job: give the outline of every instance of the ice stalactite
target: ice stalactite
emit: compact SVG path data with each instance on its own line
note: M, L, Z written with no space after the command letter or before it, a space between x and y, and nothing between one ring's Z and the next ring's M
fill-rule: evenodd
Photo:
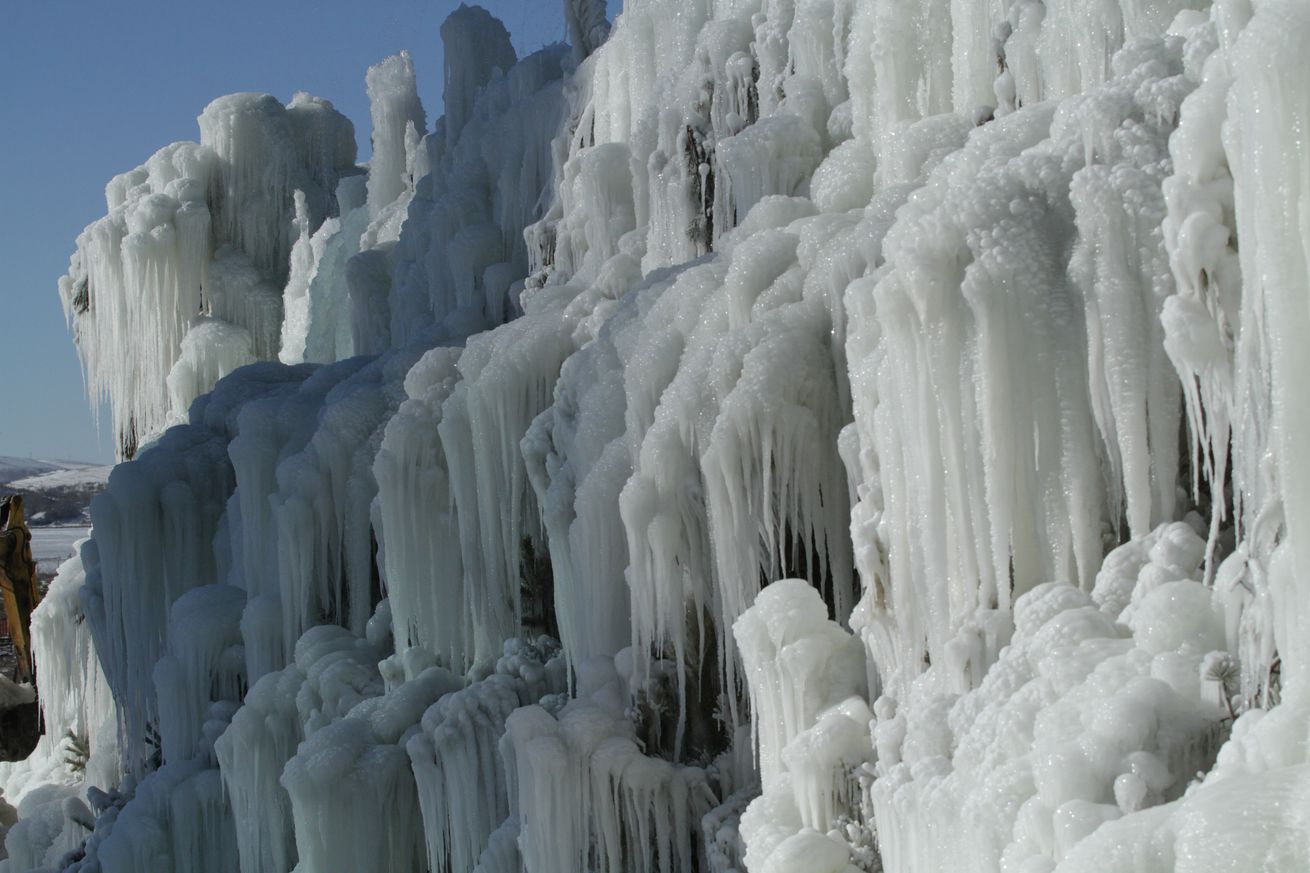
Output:
M726 115L715 115L715 92L729 61L749 45L750 30L736 23L703 31L704 38L696 40L692 61L678 76L673 87L659 99L668 108L649 120L643 120L631 144L638 169L645 163L645 196L639 201L644 207L637 216L647 227L643 270L686 262L713 249L717 236L724 231L726 214L720 205L717 141L731 131L716 129L716 123L730 124Z
M856 406L862 444L876 453L884 527L880 537L892 590L880 592L899 628L886 637L917 648L874 655L885 681L916 675L924 656L942 662L947 642L976 609L1008 608L1012 598L1041 580L1064 579L1088 586L1100 560L1102 523L1118 526L1126 494L1128 528L1137 536L1173 514L1179 408L1176 385L1163 363L1160 332L1149 329L1172 285L1149 224L1104 211L1104 184L1118 186L1136 214L1152 203L1162 218L1160 187L1168 133L1187 85L1175 47L1125 49L1115 60L1116 79L1058 107L1035 107L984 127L928 174L926 185L899 214L882 247L888 262L871 291L877 325L853 327L852 373L875 367L877 407ZM896 591L896 582L923 574L951 582ZM1117 309L1135 313L1144 330L1135 334L1121 327ZM1115 137L1132 134L1138 147L1126 150ZM1087 350L1082 360L1067 354L1073 347ZM945 512L953 521L945 526L933 521ZM1088 438L1099 429L1100 448ZM1012 431L1013 421L1032 423Z
M1251 298L1252 319L1263 327L1270 366L1265 375L1281 392L1273 399L1268 441L1276 457L1276 473L1286 538L1269 559L1271 580L1276 615L1282 602L1287 610L1275 625L1275 634L1285 667L1284 681L1299 706L1307 699L1308 672L1305 615L1300 606L1304 575L1310 564L1310 529L1307 525L1306 502L1310 489L1305 462L1297 451L1296 438L1306 419L1305 402L1293 388L1305 361L1299 344L1306 331L1303 290L1310 284L1305 228L1310 205L1307 200L1307 160L1302 133L1310 116L1310 90L1304 81L1283 85L1277 72L1283 63L1293 63L1299 43L1310 34L1310 17L1294 3L1278 2L1260 6L1232 49L1237 74L1228 97L1228 111L1233 123L1224 146L1235 171L1235 200L1239 237L1246 240L1240 251L1243 298ZM1260 204L1283 201L1283 212L1271 215ZM1243 8L1233 3L1233 14Z
M1306 125L1306 87L1283 80L1277 71L1291 61L1310 28L1304 9L1289 3L1262 4L1253 10L1244 3L1223 3L1212 14L1216 50L1205 66L1205 80L1185 115L1189 137L1178 137L1177 214L1203 234L1178 236L1172 250L1175 266L1187 266L1170 332L1174 360L1192 383L1234 421L1231 445L1235 499L1241 501L1244 539L1219 568L1216 588L1228 610L1227 631L1237 633L1242 664L1240 696L1255 705L1239 717L1213 771L1183 799L1147 821L1127 821L1096 833L1072 853L1069 868L1082 871L1109 859L1111 870L1135 870L1194 862L1197 869L1219 869L1259 857L1266 866L1295 869L1308 863L1302 830L1283 811L1303 802L1307 782L1304 748L1304 613L1298 582L1307 540L1298 511L1305 491L1293 442L1301 407L1285 379L1300 365L1295 337L1304 333L1305 242L1298 230L1305 208L1306 151L1290 132ZM1225 164L1232 175L1241 305L1233 308L1232 231L1226 204ZM1228 121L1220 154L1198 120L1220 113L1225 90ZM1220 392L1229 347L1235 383L1229 404ZM1203 449L1223 432L1210 430L1195 434ZM1271 213L1258 205L1274 195L1286 209ZM1212 342L1216 333L1232 333L1232 346ZM1225 693L1239 694L1237 681ZM1213 266L1214 284L1204 279Z
M321 871L421 870L424 854L418 792L402 736L416 724L425 709L443 695L461 687L462 681L441 667L431 667L393 692L368 699L353 707L346 717L327 724L307 736L283 771L282 782L290 796L300 867Z
M620 492L631 473L631 462L623 441L626 404L621 346L639 326L637 306L624 306L601 327L599 334L566 361L554 390L553 403L535 419L522 441L522 450L540 511L551 562L555 613L566 656L575 663L599 656L612 657L631 642L629 629L630 607L624 575L628 562L622 519L614 512ZM607 310L637 272L634 259L627 257L607 262L605 278L586 293L599 292L598 310Z
M448 456L438 433L443 404L459 382L455 366L460 350L440 347L427 353L405 376L406 398L389 422L373 468L378 483L381 524L387 538L383 558L397 650L423 646L457 672L471 666L475 658L471 616L463 607L466 600L458 523L451 487L453 457Z
M268 95L241 94L214 100L200 116L201 143L178 143L157 152L145 165L115 178L105 190L109 213L84 231L60 287L66 313L74 326L91 396L111 401L120 458L129 458L169 421L169 409L182 418L190 401L232 368L234 356L272 357L277 354L282 317L281 288L286 279L292 242L293 192L300 190L311 230L334 211L337 179L354 171L353 127L325 101L299 94L287 108ZM184 371L170 384L165 379L183 354L183 338L202 315L214 316L249 332L250 349L244 355L231 346L215 360L209 356L204 338L196 337Z
M1175 289L1166 254L1157 242L1165 201L1159 188L1169 160L1158 139L1153 147L1142 147L1116 160L1117 147L1092 159L1096 162L1075 175L1070 193L1081 235L1070 263L1070 273L1082 293L1086 324L1092 411L1110 467L1111 500L1108 514L1118 528L1122 516L1131 535L1138 536L1175 515L1178 459L1177 449L1180 406L1177 379L1165 353L1161 311L1164 299ZM1164 105L1147 107L1147 113L1176 114L1178 100L1165 89L1191 87L1184 79L1163 83ZM1080 114L1090 118L1096 110L1086 106Z
M950 0L916 0L905 4L885 2L866 5L864 13L873 20L868 30L873 44L857 45L855 50L869 52L873 59L871 72L877 87L865 90L866 99L873 96L872 129L875 135L874 150L880 164L889 162L890 152L903 129L921 119L974 108L953 106L954 83L952 79L953 61L951 54L954 22ZM961 88L962 94L972 95L973 88ZM905 181L883 177L885 183Z
M378 354L390 345L390 316L387 308L394 258L391 253L421 176L428 170L421 156L427 119L417 94L413 63L405 51L370 68L365 76L373 125L373 153L366 176L346 175L337 182L333 194L340 213L322 222L311 222L303 193L298 193L296 219L298 235L291 252L291 273L284 293L286 314L282 324L281 360L289 364L305 360L325 364L357 354Z
M572 322L567 288L537 296L525 317L471 339L456 364L462 379L444 402L438 431L446 456L465 459L450 469L452 495L460 526L466 606L474 632L474 650L479 661L495 658L503 640L514 636L524 616L524 558L531 552L545 549L541 519L519 444L534 419L548 404L561 364L574 348L565 326ZM554 610L548 591L527 592L536 606Z
M287 114L290 121L301 166L306 169L311 184L298 186L310 210L310 223L316 226L327 216L337 215L343 211L335 201L340 180L360 172L355 165L356 152L355 131L352 123L334 107L329 100L299 90L287 105Z
M580 114L574 140L580 146L624 144L632 154L633 192L638 224L645 228L644 270L679 264L713 249L761 196L803 194L808 177L830 144L848 137L848 93L842 73L851 18L849 4L811 3L798 11L793 3L747 4L741 9L712 16L712 10L652 2L629 6L617 21L607 48L579 72L588 81L587 108Z
M109 491L95 499L92 512L97 531L98 563L89 565L83 603L119 709L129 769L142 768L149 755L145 742L149 732L158 728L158 708L150 677L154 665L163 654L169 605L188 590L216 577L211 545L232 479L221 445L198 427L171 430L140 464L117 468Z
M1206 5L1181 0L1158 3L1115 2L1084 4L1037 0L1010 2L961 2L957 0L919 0L904 4L884 2L857 5L847 23L852 37L844 55L844 72L851 84L851 113L856 136L867 141L881 164L894 165L901 134L920 120L952 114L962 118L982 120L1047 100L1065 98L1096 87L1112 77L1111 60L1116 51L1134 40L1162 36L1179 11ZM880 170L884 183L905 181Z
M509 816L503 764L497 748L506 718L523 703L514 682L496 675L461 693L447 696L425 715L422 732L409 740L407 747L417 781L429 868L437 872L472 870L492 834ZM458 799L466 785L477 785L483 788Z
M534 646L516 640L508 643L492 674L458 692L443 697L423 714L418 730L410 734L406 744L418 790L429 868L435 872L473 870L486 846L510 814L510 789L501 748L508 717L520 708L564 689L564 669L557 647L540 638ZM479 792L463 792L462 786L483 786Z
M1237 518L1226 519L1227 502L1221 493L1212 495L1210 538L1211 561L1222 522L1229 521L1250 532L1264 502L1265 478L1259 469L1229 468L1229 443L1233 420L1251 421L1235 458L1257 462L1263 451L1256 447L1267 431L1268 387L1252 376L1264 355L1258 350L1259 330L1246 333L1243 373L1245 387L1237 392L1236 342L1243 307L1231 175L1223 149L1219 120L1226 115L1225 99L1231 83L1226 53L1218 51L1218 34L1207 18L1196 24L1185 57L1188 76L1199 84L1182 104L1177 132L1170 142L1174 173L1162 183L1168 213L1161 226L1177 293L1165 301L1161 318L1165 349L1182 382L1184 405L1192 437L1190 444L1191 489L1198 499L1201 486L1222 488L1231 473Z
M169 609L167 654L155 663L153 674L160 715L158 731L160 755L166 761L185 760L197 754L203 728L200 719L213 702L225 701L235 706L240 704L246 692L245 660L239 625L246 602L245 592L227 585L210 585L194 589L176 600Z
M511 775L511 812L519 822L523 870L564 871L591 865L612 872L694 869L700 851L698 821L717 802L703 770L643 755L634 741L631 724L624 719L618 704L618 677L612 664L596 661L588 681L556 717L540 706L520 707L508 720L502 746Z
M594 110L595 142L632 142L644 111L654 103L655 89L664 72L679 72L690 60L696 37L709 17L703 3L689 6L663 0L643 0L628 4L616 20L605 50L594 54L591 84Z
M373 248L361 252L351 258L346 264L346 282L348 291L352 349L358 354L373 357L381 354L391 346L391 321L387 297L391 285L394 266L391 251L387 248Z
M847 616L854 605L852 559L843 533L849 526L845 474L829 449L827 463L814 464L835 441L844 419L827 342L831 329L826 313L817 303L805 302L778 309L775 316L758 320L758 343L742 358L740 377L725 397L701 459L717 574L717 626L722 627L746 610L763 579L802 571L825 593L837 616ZM734 657L724 648L728 694L735 694ZM754 262L757 251L738 249L733 264ZM727 280L730 294L737 278L731 268ZM766 233L765 245L776 242Z
M90 811L71 789L64 792L47 792L43 803L34 802L34 798L25 798L17 802L18 821L8 829L5 842L6 858L0 859L0 863L11 869L34 870L56 865L77 851L96 822Z
M180 353L182 339L192 318L202 311L201 285L210 253L211 216L206 201L217 158L212 149L191 143L173 145L156 153L147 164L112 180L105 191L110 213L81 233L68 275L59 282L66 315L73 324L91 398L110 401L119 458L132 458L139 442L165 422L170 404L165 379Z
M160 696L158 731L152 736L155 753L141 777L129 773L120 790L108 793L92 786L85 789L86 806L78 796L64 801L65 833L81 822L88 831L73 846L62 845L62 836L51 844L50 853L64 846L57 868L82 873L135 870L154 863L177 869L220 872L236 869L237 848L230 806L215 765L214 742L226 730L244 692L243 669L237 626L244 597L240 591L223 586L206 586L187 593L173 605L168 630L168 654L155 665L154 677Z
M278 586L281 599L281 638L287 651L307 629L325 620L345 625L361 636L380 595L380 581L373 561L371 505L378 488L372 469L386 422L401 400L394 388L415 356L396 352L378 359L354 358L318 370L307 384L327 387L316 428L300 450L281 458L276 469L276 489L270 496Z
M82 557L78 555L62 564L32 619L32 648L36 666L42 675L40 700L45 724L45 742L54 745L72 742L84 747L85 759L81 765L89 781L108 789L117 785L121 768L116 708L80 600L80 590L86 578ZM83 547L95 551L96 545L83 542Z
M231 800L237 845L244 873L287 873L295 866L297 857L291 798L278 779L302 741L313 732L345 716L358 702L380 695L384 689L377 668L378 652L370 644L333 625L321 625L307 632L296 644L295 660L282 671L265 675L253 686L243 706L232 719L232 725L214 745L227 795Z
M209 873L234 870L237 854L232 822L218 772L199 758L166 766L151 773L137 786L131 799L124 805L111 811L112 821L97 823L97 829L83 848L84 857L66 869L83 873L98 869L110 873L127 873L156 865Z
M859 769L868 755L870 715L867 698L864 650L859 640L827 618L825 605L810 585L799 579L777 581L766 588L733 625L750 691L762 793L740 814L740 829L746 848L743 863L750 869L767 870L784 858L805 856L824 869L844 870L852 858L844 844L823 834L840 816L858 820L861 804Z
M796 257L806 213L788 231L768 229L772 223L789 224L795 212L786 198L773 198L757 207L760 235L732 246L718 259L637 292L635 317L626 300L615 310L640 321L613 330L634 335L622 357L626 411L623 437L632 471L618 501L628 545L633 640L638 677L644 680L661 673L660 658L669 658L678 717L662 743L677 758L685 740L705 752L713 743L702 710L710 709L734 723L740 695L735 648L723 631L751 601L762 577L791 570L809 573L842 615L853 605L851 558L839 533L847 527L847 487L840 466L821 467L814 476L799 473L799 459L836 438L845 416L828 336L832 324L822 295L803 301L806 274ZM760 389L779 375L772 362L786 360L790 371L781 397L766 396ZM647 690L658 699L657 683Z
M633 347L625 378L628 401L626 437L634 471L621 493L619 504L628 543L633 645L640 675L659 665L652 657L671 659L675 672L678 735L674 744L681 744L690 676L709 678L718 673L711 660L727 642L706 633L711 611L718 605L704 583L714 575L707 509L701 497L704 490L698 459L714 416L708 386L703 381L714 345L697 341L696 334L720 335L727 322L720 303L717 308L711 292L721 286L724 269L719 263L685 271L646 314L661 330L644 332ZM685 349L686 363L678 362Z
M195 321L182 340L179 358L168 375L167 383L170 400L169 424L184 424L187 419L188 407L194 399L204 393L222 378L240 367L257 361L248 331L223 320L202 316Z
M248 332L252 355L249 360L269 360L276 357L280 343L280 329L283 319L282 291L279 286L264 278L246 255L238 250L225 246L216 253L208 268L206 294L209 299L209 311L214 318Z
M1164 183L1168 214L1162 229L1178 292L1166 301L1163 319L1166 349L1181 378L1191 436L1192 491L1210 502L1210 572L1227 608L1232 651L1240 654L1242 699L1256 706L1269 706L1278 696L1271 568L1274 551L1284 532L1283 490L1277 469L1274 425L1276 384L1270 377L1275 352L1264 281L1246 277L1255 262L1237 247L1242 224L1234 194L1249 159L1234 121L1239 99L1232 91L1237 69L1234 46L1252 13L1245 3L1221 3L1189 31L1189 73L1200 85L1183 104L1178 132L1170 144L1176 172ZM1258 220L1249 216L1244 220L1248 236L1258 233ZM1224 558L1229 535L1236 547Z
M742 649L742 659L756 720L759 764L763 790L768 793L784 782L785 760L794 740L818 721L822 713L853 696L867 697L864 657L858 640L828 618L826 607L810 585L799 579L777 581L764 589L733 626L734 637Z
M268 94L234 94L210 102L198 119L202 143L215 153L214 225L218 238L246 254L256 270L280 287L287 279L294 191L305 192L312 223L316 226L327 216L338 173L354 166L354 139L341 134L352 129L348 120L334 112L332 122L341 129L329 140L335 148L330 151L309 150L316 163L303 167L299 158L306 153L297 140L298 131L287 108Z
M159 708L150 673L168 647L168 615L173 603L193 589L226 581L234 567L244 569L240 548L264 541L252 531L232 526L226 511L238 479L228 448L255 401L296 388L307 377L305 370L258 364L223 382L220 389L193 404L191 423L171 429L136 462L116 469L106 492L95 499L92 513L98 535L82 553L87 577L81 600L115 700L125 741L124 763L128 771L138 773L150 755L145 738L159 728ZM263 571L235 577L254 599L262 592ZM220 686L238 695L230 680ZM197 710L181 717L199 719ZM250 508L266 511L256 500ZM219 657L220 649L202 657Z
M562 220L557 220L553 229L554 248L549 270L579 284L598 278L600 268L619 252L627 233L636 230L636 211L632 197L631 158L629 150L621 144L612 143L578 150L563 167L559 196L559 210Z
M62 564L45 597L32 616L32 649L40 679L40 699L45 731L32 755L26 761L0 764L0 836L3 840L0 869L23 870L54 866L75 855L96 825L96 815L89 807L82 786L93 783L111 792L123 778L116 706L93 643L79 595L86 576L81 558L76 556ZM82 542L93 565L95 542Z
M301 455L316 431L317 415L328 393L352 370L348 367L316 372L305 366L291 371L296 376L244 404L236 419L236 432L226 448L237 486L227 505L226 582L246 590L248 601L242 624L248 679L251 684L268 672L282 668L289 656L282 629L281 579L278 574L280 530L276 522L274 498L279 492L278 468L280 460Z
M822 158L821 140L813 127L796 115L784 114L764 120L719 143L716 156L721 172L719 185L724 192L717 195L716 214L724 228L729 228L746 215L755 204L768 195L790 196L808 193L808 181Z

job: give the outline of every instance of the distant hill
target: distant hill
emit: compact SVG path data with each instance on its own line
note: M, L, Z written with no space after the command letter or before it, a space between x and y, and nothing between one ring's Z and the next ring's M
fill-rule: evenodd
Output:
M28 458L19 458L0 456L0 484L5 484L20 479L63 469L68 469L75 465L68 464L55 461L40 460Z
M85 466L60 469L7 482L4 487L17 490L45 492L70 488L89 488L102 489L106 483L113 466Z
M111 466L97 465L81 462L6 457L0 456L0 494L22 493L29 521L34 525L87 523L90 499L105 487Z

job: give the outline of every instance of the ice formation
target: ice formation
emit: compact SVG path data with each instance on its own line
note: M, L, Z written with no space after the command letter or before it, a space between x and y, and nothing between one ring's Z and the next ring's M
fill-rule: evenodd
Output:
M1298 398L1310 288L1310 83L1300 71L1310 14L1301 0L1014 0L629 0L611 26L599 2L564 0L569 42L518 59L504 27L481 8L463 6L445 22L444 114L429 131L413 73L423 54L398 53L367 71L374 157L357 168L351 126L322 98L231 95L204 110L199 143L173 144L107 187L108 215L85 230L60 289L95 394L110 399L124 459L91 509L95 529L33 618L45 736L31 760L0 767L0 870L112 870L757 873L1307 870L1309 603L1310 473L1297 446L1310 412Z
M178 143L160 150L144 165L112 179L105 191L109 214L85 230L59 291L78 340L92 396L110 401L121 458L131 458L141 444L167 424L183 419L190 401L235 367L275 353L283 317L282 288L288 277L294 193L299 192L306 222L315 227L337 211L335 192L339 177L356 172L353 126L325 100L300 93L285 107L269 95L236 94L214 100L199 117L200 143ZM211 323L206 315L243 336L199 337L185 344L187 333ZM168 379L181 358L186 370Z

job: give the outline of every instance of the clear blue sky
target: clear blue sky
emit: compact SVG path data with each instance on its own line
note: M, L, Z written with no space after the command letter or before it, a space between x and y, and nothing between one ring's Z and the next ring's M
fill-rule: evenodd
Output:
M328 98L354 122L362 160L368 156L369 122L363 74L368 66L404 48L412 53L430 126L441 113L442 52L438 28L458 0L375 0L365 3L336 0L230 0L217 4L184 0L5 0L0 36L0 338L5 376L0 412L0 455L108 462L113 459L107 414L97 435L83 387L80 366L58 301L57 280L66 270L78 232L105 212L104 185L112 176L139 165L157 149L173 141L198 139L196 116L215 96L240 91L266 91L286 101L299 89ZM520 57L546 44L565 39L561 0L480 0L509 29ZM621 3L611 0L611 18Z

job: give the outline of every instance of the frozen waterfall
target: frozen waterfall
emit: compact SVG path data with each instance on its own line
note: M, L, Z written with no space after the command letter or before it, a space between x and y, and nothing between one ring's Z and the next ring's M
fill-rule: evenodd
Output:
M423 44L367 70L374 157L357 167L352 124L321 97L230 94L199 115L199 142L171 144L106 187L107 215L84 230L59 288L94 397L110 401L122 462L92 507L93 535L61 570L32 624L46 735L29 761L0 765L0 871L212 871L216 873L945 873L1300 873L1310 862L1310 466L1297 446L1310 421L1298 373L1310 372L1310 78L1310 7L1301 0L631 0L612 23L592 0L564 0L569 41L518 58L500 21L464 5L445 22L444 115L431 126L415 85Z

